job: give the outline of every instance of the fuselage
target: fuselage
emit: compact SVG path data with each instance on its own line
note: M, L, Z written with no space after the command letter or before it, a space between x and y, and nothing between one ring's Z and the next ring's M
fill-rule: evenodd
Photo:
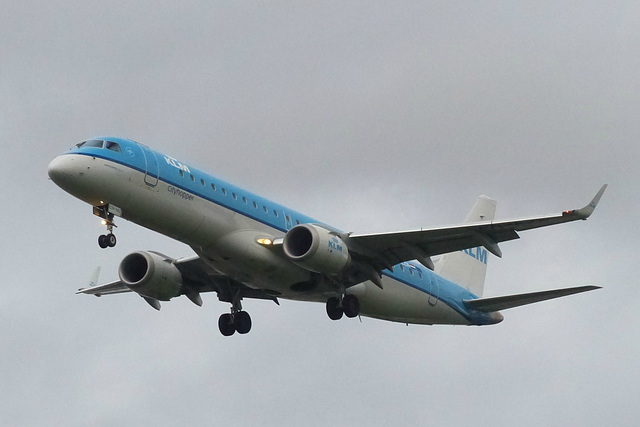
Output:
M154 151L143 145L127 139L102 136L86 142L55 158L49 166L49 175L54 182L66 191L93 206L117 206L121 217L189 245L206 263L221 274L229 276L251 288L266 290L272 295L285 299L324 302L336 293L335 285L259 243L261 239L280 239L293 227L299 224L317 224L329 230L340 231L305 215L240 188L169 156ZM369 280L348 288L347 293L356 295L360 302L360 313L365 316L406 323L480 325L497 323L503 318L497 313L484 313L466 308L462 301L477 298L474 294L417 263L400 263L383 272L382 289Z

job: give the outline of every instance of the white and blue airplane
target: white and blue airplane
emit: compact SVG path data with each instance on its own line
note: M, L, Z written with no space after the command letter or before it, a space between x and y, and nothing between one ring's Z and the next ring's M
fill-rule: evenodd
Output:
M519 238L518 232L587 218L591 215L605 190L605 184L587 206L553 215L506 221L494 221L496 201L481 195L464 222L455 226L373 234L359 234L345 232L240 188L132 140L112 137L100 137L82 142L51 161L48 167L49 177L62 189L92 206L94 214L102 218L108 234L99 236L98 243L103 248L116 246L114 217L120 217L190 245L196 256L174 259L154 251L139 251L127 255L119 265L119 280L98 286L96 270L90 287L79 289L79 293L99 296L134 291L159 311L161 302L185 295L198 306L202 305L201 292L216 292L219 300L231 304L231 312L220 315L219 330L225 336L248 333L252 324L249 314L241 308L243 299L266 299L278 303L278 298L324 303L330 319L363 316L409 324L491 325L503 321L501 310L595 289L592 285L496 297L482 297L489 253L502 257L498 243Z

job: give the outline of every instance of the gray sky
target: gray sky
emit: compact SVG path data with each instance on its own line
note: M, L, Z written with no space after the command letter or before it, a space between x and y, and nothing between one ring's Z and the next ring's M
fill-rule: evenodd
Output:
M640 7L634 2L342 2L114 2L82 1L1 1L0 52L0 139L3 148L1 225L3 290L0 300L0 425L421 425L605 425L635 425L640 414L637 395L639 379L637 237L639 213ZM167 303L157 313L136 295L95 298L75 295L97 264L103 267L102 280L115 280L118 262L132 250L153 249L178 257L192 254L187 246L120 220L117 247L103 252L96 242L103 229L89 207L56 187L46 176L47 162L76 142L101 134L129 137L347 231L368 232L443 225L461 221L480 193L499 199L498 218L517 218L584 206L604 182L611 185L590 221L523 233L520 240L503 244L504 259L491 258L485 293L489 296L593 283L605 286L602 290L504 312L505 322L491 327L408 326L369 319L330 322L321 304L246 301L255 325L249 336L222 338L216 320L229 307L208 294L201 309L183 298Z

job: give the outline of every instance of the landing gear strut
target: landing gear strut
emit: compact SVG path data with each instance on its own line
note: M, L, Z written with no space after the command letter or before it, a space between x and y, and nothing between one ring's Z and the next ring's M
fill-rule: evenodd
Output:
M237 332L240 334L247 334L251 329L252 323L250 315L246 311L242 311L240 300L236 299L232 306L231 313L226 313L221 315L218 322L219 329L222 335L226 336L230 336Z
M103 219L102 223L107 227L108 234L99 236L98 241L99 246L103 249L109 247L115 247L117 241L115 236L113 233L113 228L117 227L114 222L114 214L109 211L108 205L103 206L95 206L93 212L95 215L99 216Z
M360 306L358 298L354 295L349 294L342 296L342 301L337 297L328 298L326 305L326 311L329 318L333 320L339 320L345 315L350 318L358 317L360 310Z

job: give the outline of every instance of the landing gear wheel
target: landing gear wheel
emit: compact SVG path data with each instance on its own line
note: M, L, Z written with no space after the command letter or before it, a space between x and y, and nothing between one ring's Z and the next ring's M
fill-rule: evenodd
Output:
M344 296L342 303L343 310L345 315L350 318L353 318L359 316L360 306L358 298L354 295L349 295Z
M328 317L332 320L338 320L342 318L344 313L343 309L340 305L339 298L333 297L327 300L326 306L326 310Z
M250 315L246 311L241 311L235 314L235 330L240 334L245 334L249 332L251 328L252 324Z
M225 313L220 316L218 324L220 332L224 336L230 336L234 334L236 330L232 315L229 313Z
M111 233L107 235L100 235L98 239L98 243L101 248L114 247L116 246L116 241L117 243L116 236Z

